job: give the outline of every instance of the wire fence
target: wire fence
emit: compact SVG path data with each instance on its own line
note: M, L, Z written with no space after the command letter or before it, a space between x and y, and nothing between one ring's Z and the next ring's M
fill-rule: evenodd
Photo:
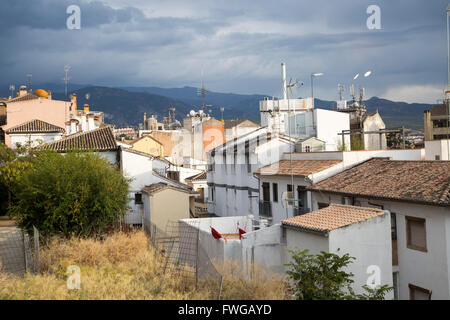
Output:
M2 227L0 230L0 271L6 273L10 273L18 275L23 275L27 272L34 273L39 273L39 233L37 229L33 227L33 232L28 233L16 227Z
M196 290L206 288L209 290L217 292L217 299L220 299L222 286L222 276L217 270L206 252L199 242L199 221L191 220L187 222L179 220L180 221L168 221L166 225L165 232L153 225L146 231L150 233L153 246L163 254L165 260L164 267L164 273L169 272L177 274L189 283L195 286Z

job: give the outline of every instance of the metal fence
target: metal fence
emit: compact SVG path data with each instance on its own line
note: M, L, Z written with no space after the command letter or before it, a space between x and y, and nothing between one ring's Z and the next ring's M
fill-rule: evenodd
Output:
M0 272L11 273L18 275L23 275L27 272L35 273L39 273L39 233L37 229L33 227L33 232L30 234L16 227L0 227Z
M164 269L164 273L169 272L177 274L189 283L195 286L196 289L205 288L217 293L217 298L220 299L222 287L222 277L199 242L199 224L196 220L188 222L179 220L181 221L168 221L164 232L152 225L148 231L150 234L153 246L163 254L165 260Z

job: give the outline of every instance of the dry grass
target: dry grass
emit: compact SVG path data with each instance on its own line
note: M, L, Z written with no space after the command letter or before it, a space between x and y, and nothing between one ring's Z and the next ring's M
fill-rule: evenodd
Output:
M103 241L91 239L82 239L74 238L70 240L53 239L41 253L40 275L27 275L23 278L0 273L0 299L155 299L171 299L175 300L198 299L217 299L217 285L203 286L196 291L191 279L173 272L163 273L164 259L149 244L146 236L142 231L129 234L117 233L110 236ZM224 275L223 280L222 299L287 299L285 282L280 278L258 270L252 280L246 280L240 268L235 263L226 263L221 269ZM69 265L78 265L81 270L81 290L68 290L66 283L67 276L66 270Z

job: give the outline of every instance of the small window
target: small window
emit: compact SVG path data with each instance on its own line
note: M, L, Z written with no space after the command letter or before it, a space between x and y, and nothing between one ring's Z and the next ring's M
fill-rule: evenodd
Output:
M440 160L440 155L435 155L435 160Z
M427 289L417 286L410 284L408 284L410 295L410 300L431 300L431 291Z
M407 247L411 249L416 250L427 252L426 237L426 223L425 219L413 217L406 216L406 229L407 243Z
M311 152L311 146L307 145L306 147L305 145L305 152Z
M142 199L142 194L140 193L135 193L135 204L143 204Z
M263 201L265 202L269 202L270 200L270 184L266 182L264 182L262 183L263 197Z
M327 203L318 202L318 209L322 209L327 207L330 205Z
M273 201L274 202L278 202L278 185L277 183L273 183L272 185Z

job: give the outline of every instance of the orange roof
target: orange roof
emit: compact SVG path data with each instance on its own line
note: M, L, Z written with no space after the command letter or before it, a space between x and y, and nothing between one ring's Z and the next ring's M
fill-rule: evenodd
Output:
M292 160L292 174L296 176L307 176L314 173L319 172L326 169L331 167L341 162L340 160ZM282 160L278 162L261 168L255 171L256 174L269 175L291 175L291 160Z
M356 223L370 219L384 214L385 212L380 209L337 204L330 204L330 206L313 212L287 219L281 221L283 225L325 233L337 229Z

